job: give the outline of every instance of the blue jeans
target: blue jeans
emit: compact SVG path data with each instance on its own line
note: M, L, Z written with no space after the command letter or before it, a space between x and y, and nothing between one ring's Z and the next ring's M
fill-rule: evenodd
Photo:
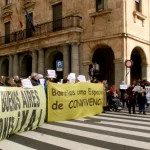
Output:
M139 105L139 110L141 111L145 111L145 105Z

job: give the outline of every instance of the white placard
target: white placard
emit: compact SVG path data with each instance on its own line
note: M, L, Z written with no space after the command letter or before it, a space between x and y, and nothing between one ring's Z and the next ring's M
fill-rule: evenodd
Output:
M23 88L33 88L33 86L30 80L28 79L24 79L22 80L21 80Z
M75 74L76 73L70 73L70 75L68 77L69 82L73 84L75 84L76 79Z
M75 73L70 73L70 77L75 78Z
M56 71L54 70L48 70L47 73L48 71L49 78L56 78Z
M40 81L40 83L43 87L44 89L45 79L39 79Z
M63 79L61 79L60 83L63 84Z
M120 85L120 89L124 89L124 90L128 89L128 85L126 84L122 85Z
M79 75L77 79L81 82L86 82L86 79L84 75Z
M146 93L147 103L150 104L150 86L146 86L145 89L146 89Z
M67 78L69 81L70 77L70 73Z
M141 90L141 86L135 86L133 90L131 90L137 92Z

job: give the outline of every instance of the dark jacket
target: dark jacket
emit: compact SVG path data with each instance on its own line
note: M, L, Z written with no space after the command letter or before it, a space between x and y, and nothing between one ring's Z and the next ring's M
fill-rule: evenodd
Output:
M145 105L146 103L146 93L145 92L141 93L139 92L137 96L138 104L141 105Z
M129 87L127 90L127 94L129 95L129 99L128 97L129 101L137 100L136 99L136 92L133 91L134 88L133 87Z
M34 86L38 86L39 85L39 81L32 78L31 81L32 85Z

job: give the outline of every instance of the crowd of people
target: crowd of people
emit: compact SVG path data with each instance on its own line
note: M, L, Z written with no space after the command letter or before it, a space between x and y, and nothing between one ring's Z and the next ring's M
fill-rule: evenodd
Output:
M112 100L114 97L118 97L120 99L122 103L122 107L124 108L126 104L127 109L128 107L129 114L131 114L131 108L133 112L133 114L136 114L136 109L134 108L138 107L139 114L144 113L142 114L146 115L146 106L147 108L149 107L148 98L146 95L147 94L146 91L146 86L150 86L150 84L145 78L143 81L139 80L135 81L135 79L130 86L126 89L116 89L118 88L114 85L110 88L109 93L109 95L107 97L108 101ZM137 90L135 90L136 85L137 86L140 88ZM125 84L124 81L120 84Z
M133 110L133 114L137 113L135 108L138 107L139 109L139 113L141 114L142 112L145 116L146 112L146 106L148 107L149 105L147 101L146 92L145 86L150 86L150 83L146 80L140 81L142 80L133 81L131 85L126 89L119 89L114 85L112 85L109 89L108 87L107 80L101 81L100 81L95 78L90 82L98 84L101 83L104 85L106 104L104 105L109 107L109 106L113 99L113 98L117 98L122 101L122 106L124 109L125 105L128 109L129 110L129 114L131 114L131 109ZM31 76L28 77L28 79L30 79L33 86L36 86L41 84L40 81L40 79L45 79L44 88L47 93L47 88L48 82L60 83L61 82L63 84L67 83L70 81L67 79L62 79L62 81L61 81L56 78L52 79L53 78L49 78L49 76L43 77L43 75L36 73L32 73ZM1 76L0 79L0 86L15 87L22 87L22 82L20 81L23 79L18 77L20 76L15 76L12 78ZM138 91L134 91L135 86L140 86L140 90ZM120 84L125 84L124 81ZM77 79L76 82L79 82Z

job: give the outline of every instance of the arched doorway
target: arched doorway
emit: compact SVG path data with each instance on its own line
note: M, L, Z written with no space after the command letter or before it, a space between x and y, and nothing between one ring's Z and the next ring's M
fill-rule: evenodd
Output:
M63 54L61 52L57 51L56 51L52 53L51 52L48 58L47 67L47 69L51 69L56 70L57 77L58 79L62 79L63 77L63 70L61 71L57 70L56 66L56 62L58 61L62 61L63 63Z
M115 83L114 76L114 54L111 48L107 46L103 46L99 48L94 52L92 60L93 63L95 63L99 64L99 71L95 74L94 75L97 79L101 81L103 80L107 80L109 86L113 85Z
M9 76L9 61L10 60L7 59L3 60L3 61L1 65L1 75L5 76Z
M22 61L21 66L21 76L23 77L27 77L31 75L32 71L32 56L28 55L25 55Z
M142 77L145 77L143 76L147 74L144 72L142 72L142 63L143 65L146 64L146 57L143 51L140 47L135 47L132 52L131 55L131 60L133 61L133 65L131 69L131 82L135 80L142 79Z

